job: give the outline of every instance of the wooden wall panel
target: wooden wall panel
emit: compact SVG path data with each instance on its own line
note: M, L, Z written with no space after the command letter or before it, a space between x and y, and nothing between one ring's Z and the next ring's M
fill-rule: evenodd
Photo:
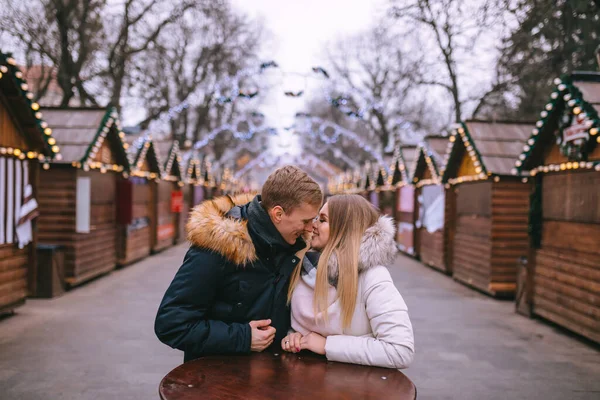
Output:
M129 226L118 226L117 258L117 264L121 266L127 265L144 258L150 255L153 229L152 226L154 218L152 214L152 188L153 182L149 182L145 179L135 178L132 190L133 212L133 224Z
M491 217L492 181L484 181L482 182L465 183L455 186L455 192L457 197L456 202L456 210L458 215L478 215L484 217Z
M78 284L115 269L117 256L117 235L116 208L117 201L116 186L117 174L112 172L102 173L96 170L88 172L78 171L78 176L90 176L92 185L91 192L91 208L90 233L80 233L76 235L76 260L75 264L76 274L68 278L67 282L71 285Z
M529 250L528 221L530 197L532 185L524 182L516 181L502 181L493 183L492 198L492 246L490 283L491 291L506 297L514 296L516 291L517 271L517 262L520 257L527 257Z
M600 174L596 171L580 171L576 172L568 172L551 174L545 175L542 187L543 197L543 219L550 220L567 221L589 223L600 223Z
M11 310L17 306L23 304L28 294L28 279L29 247L31 244L23 249L19 249L15 244L5 244L0 246L0 313Z
M42 170L40 173L38 202L40 215L37 220L39 244L62 245L65 256L65 277L71 277L76 275L76 235L75 231L76 225L76 170L72 168L60 168L54 167L47 170Z
M446 273L445 250L445 240L443 230L435 231L437 232L429 233L425 228L421 228L416 232L419 236L419 246L420 244L419 253L421 262Z
M560 325L595 342L600 343L600 248L597 244L597 239L600 235L600 224L561 221L543 220L541 248L536 250L533 292L533 313Z
M157 185L157 200L156 204L157 215L156 213L157 223L155 243L152 248L152 251L160 251L173 245L175 236L176 222L177 215L171 212L171 192L179 187L175 183L167 181L159 181Z
M28 150L29 148L22 134L20 134L19 130L11 116L11 115L5 107L1 101L0 104L0 146L4 147L8 147L17 148L21 150Z
M453 277L460 281L487 293L491 294L489 285L491 272L490 264L491 260L491 218L487 217L472 215L459 215L456 220L455 233L452 254L452 259Z
M415 255L415 234L414 230L415 218L415 198L414 187L409 185L396 189L395 200L394 217L396 224L396 241L400 250L410 255Z

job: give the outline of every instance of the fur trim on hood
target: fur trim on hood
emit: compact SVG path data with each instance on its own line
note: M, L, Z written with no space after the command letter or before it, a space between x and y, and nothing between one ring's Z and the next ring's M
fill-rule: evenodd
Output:
M192 211L186 226L188 240L193 245L213 251L222 255L228 260L238 265L243 265L255 261L257 257L255 248L249 233L246 220L228 217L227 213L235 207L244 205L253 200L253 195L244 194L235 197L225 196L203 202L196 206Z
M361 241L359 253L359 261L358 270L359 274L370 268L377 266L389 266L392 262L397 252L394 235L395 229L393 220L387 216L380 216L377 222L372 226L366 230ZM337 257L334 252L330 258L328 264L330 281L337 282L338 276L338 262Z

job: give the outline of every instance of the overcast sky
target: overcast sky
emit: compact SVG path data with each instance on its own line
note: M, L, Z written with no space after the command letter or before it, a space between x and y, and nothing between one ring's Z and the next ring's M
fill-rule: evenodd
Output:
M303 110L305 98L310 97L311 93L306 93L303 97L291 98L284 95L284 91L288 90L296 92L307 88L312 91L318 83L317 78L311 71L312 66L326 66L323 49L327 43L339 37L355 34L366 29L385 8L388 4L388 0L301 0L292 1L270 0L233 0L234 6L265 26L269 40L262 53L263 60L275 60L280 66L280 70L274 70L270 73L278 76L277 82L281 82L281 87L275 86L266 96L260 109L266 116L268 123L279 129L280 135L277 139L283 147L294 146L282 128L291 124L295 113Z

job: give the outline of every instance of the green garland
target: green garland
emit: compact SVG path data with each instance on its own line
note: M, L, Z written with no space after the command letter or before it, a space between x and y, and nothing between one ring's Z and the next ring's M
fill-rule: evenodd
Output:
M116 108L112 107L109 107L103 117L100 125L94 137L80 161L83 165L88 158L99 138L102 134L104 129L107 128L112 129L108 127L108 121L113 118L113 126L116 126L118 120L117 116L113 117L114 113L116 116ZM131 171L131 167L127 153L125 149L123 140L118 133L117 136L120 144L119 148L119 152L123 151L121 155L125 161L123 162L124 171L128 173Z
M463 133L467 138L468 143L471 145L475 154L475 159L479 162L481 170L480 174L488 175L488 172L482 160L481 154L478 150L466 125L463 121L459 123L459 128L452 131L451 136L455 138L454 142L449 147L444 164L444 169L442 173L442 183L448 183L448 180L451 179L448 167L457 162L456 157L457 159L458 146L462 146L467 153L466 147L458 130L462 128L463 129Z
M521 174L528 164L533 151L541 136L556 133L556 142L560 149L562 154L570 159L576 159L580 161L587 161L587 155L595 149L598 140L594 140L600 126L600 118L594 107L583 99L583 95L574 82L572 75L565 75L555 80L556 87L544 109L541 113L538 121L519 158L515 163L514 174ZM563 128L570 125L574 116L585 112L586 117L591 123L588 129L588 137L583 143L563 142L562 133ZM563 114L569 110L568 120L562 120ZM595 75L590 75L590 78L600 81ZM585 74L578 77L585 78Z
M48 159L53 159L59 152L54 150L54 146L49 143L49 141L53 136L50 134L46 134L47 124L37 115L39 111L33 108L37 106L39 110L39 105L33 101L33 94L29 92L27 83L22 77L22 73L16 65L16 63L12 57L12 54L0 52L0 79L3 79L1 75L8 75L14 82L30 111L35 122L36 127L43 138L45 146L46 144L44 153Z

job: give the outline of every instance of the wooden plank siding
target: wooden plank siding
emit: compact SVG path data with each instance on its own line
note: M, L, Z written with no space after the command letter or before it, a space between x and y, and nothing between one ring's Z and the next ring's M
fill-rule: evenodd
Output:
M65 277L73 277L76 273L76 235L75 231L76 225L76 178L77 170L73 168L52 168L41 173L39 184L39 195L38 200L40 216L38 218L38 238L40 244L57 245L63 246Z
M455 186L456 202L456 209L452 256L453 278L486 293L491 294L489 285L491 272L490 264L491 260L491 250L492 246L491 239L492 228L491 207L492 183L486 182L467 183Z
M448 228L444 225L442 229L432 233L428 232L424 227L418 228L415 226L416 238L415 243L416 245L415 250L421 262L445 273L449 273L447 255L448 243ZM448 194L449 190L444 190L444 200L445 204L444 215L444 222L446 223L447 219L446 215L448 204ZM422 194L423 187L415 189L415 200ZM416 214L418 215L420 206L417 200L415 202Z
M16 307L24 303L28 293L28 284L29 246L19 250L16 244L8 244L0 245L0 280L0 313L11 310Z
M31 286L35 279L35 260L36 234L34 230L34 237L32 242L22 249L19 249L16 243L0 244L0 313L9 311L24 303L30 289L35 289ZM27 151L28 146L24 137L5 105L0 101L0 146L16 148ZM29 172L29 180L34 190L34 196L37 196L37 188L35 179L37 160L28 164ZM7 193L0 193L1 196L7 196Z
M103 174L99 171L92 171L86 172L72 168L53 168L43 172L40 182L40 217L38 222L40 243L62 245L65 256L65 280L68 285L75 286L114 269L116 265L117 232L116 217L116 180L119 176L113 172ZM76 189L78 176L89 177L91 182L90 227L90 233L76 233Z
M175 237L176 223L178 216L178 214L171 212L171 195L172 191L178 189L177 184L169 181L158 181L156 188L156 212L157 224L155 242L152 248L153 252L161 251L173 245Z
M152 186L154 183L144 179L136 179L132 185L132 200L133 204L132 217L133 220L146 219L148 225L136 229L130 226L119 226L118 231L117 264L121 266L127 265L151 255L151 246L153 229L152 226Z
M492 189L492 227L491 238L492 242L491 257L490 292L502 297L512 297L516 292L517 270L518 258L527 256L529 247L528 224L531 184L513 180L502 180L493 184Z
M23 135L19 131L18 127L7 108L0 102L0 146L16 148L27 151L28 147Z
M446 272L445 252L444 250L445 244L444 245L445 240L443 231L439 230L430 234L425 228L419 228L417 231L419 247L418 253L420 257L420 261L425 264L443 272Z
M182 212L177 214L177 221L175 243L181 243L187 240L186 235L186 226L187 220L189 216L190 211L193 206L193 189L192 185L186 184L181 189L183 193L183 201Z
M119 175L113 172L102 173L98 170L86 172L79 169L78 176L91 178L91 206L90 233L77 233L76 238L75 276L67 276L66 282L70 285L76 285L112 270L116 268L117 238L116 207L117 202L116 187Z
M542 229L542 240L540 248L535 250L534 280L532 302L533 314L553 322L595 342L600 344L600 248L597 244L597 240L600 235L600 173L593 171L579 171L553 174L543 176L542 191L543 218Z
M414 227L416 211L414 202L415 198L414 191L414 187L407 185L396 189L395 194L394 219L396 223L396 241L401 251L411 256L415 256L415 236Z

